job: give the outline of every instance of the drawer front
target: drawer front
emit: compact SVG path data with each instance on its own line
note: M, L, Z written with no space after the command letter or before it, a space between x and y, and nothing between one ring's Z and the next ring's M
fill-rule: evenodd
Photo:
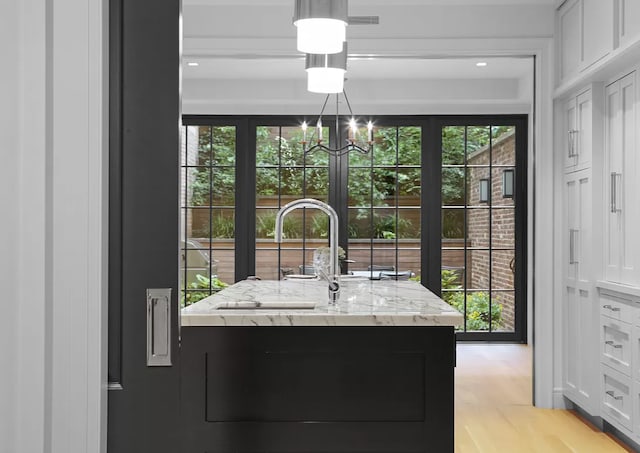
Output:
M633 409L631 379L603 365L602 368L602 390L601 401L602 417L609 422L615 425L619 425L629 430L632 430L632 417Z
M632 374L631 365L633 353L632 352L632 330L630 324L620 321L613 320L605 316L601 316L601 328L600 332L601 346L601 362L630 377Z
M606 295L600 295L600 314L616 320L624 321L629 323L634 322L640 313L638 309L632 302Z

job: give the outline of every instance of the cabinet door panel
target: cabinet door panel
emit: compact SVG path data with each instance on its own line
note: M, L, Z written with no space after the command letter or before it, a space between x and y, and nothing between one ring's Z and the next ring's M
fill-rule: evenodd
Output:
M637 238L638 234L637 227L637 212L640 208L638 201L636 180L638 176L636 170L636 145L635 141L636 129L635 106L636 101L635 84L635 74L631 74L620 81L620 103L622 135L621 148L622 169L620 178L617 182L620 188L620 196L618 201L621 207L618 213L621 230L620 244L621 260L621 281L632 284L638 282L637 262L638 258Z
M593 134L592 123L592 93L590 90L577 97L576 103L577 115L576 119L577 131L577 138L576 142L578 151L577 156L578 161L577 166L580 168L586 168L591 165L592 151L592 138Z
M566 276L567 284L586 289L592 280L591 271L592 207L591 170L583 170L565 176L565 211L566 215L565 226L565 248Z
M597 396L597 380L599 364L597 342L597 317L594 303L590 292L566 286L565 299L565 345L564 352L566 357L564 361L565 391L566 395L590 414L595 414L598 407Z
M596 62L608 54L613 48L613 7L614 5L612 1L593 0L582 0L583 2L582 58L582 65L584 69Z
M624 46L636 41L640 38L640 2L637 0L620 0L619 21L620 26L619 33L620 45Z
M559 12L559 33L561 46L560 49L560 79L563 80L577 73L580 64L582 60L581 45L581 25L580 2L576 0L566 2Z
M563 131L565 134L564 140L565 148L564 152L565 168L568 171L572 171L577 164L578 158L578 133L576 99L572 97L565 105L565 131Z
M606 156L605 195L606 216L605 235L605 279L613 281L620 281L620 240L621 226L615 203L618 176L622 169L621 142L621 120L619 92L620 84L617 82L607 86L605 94L606 98L605 103L606 118L605 131Z

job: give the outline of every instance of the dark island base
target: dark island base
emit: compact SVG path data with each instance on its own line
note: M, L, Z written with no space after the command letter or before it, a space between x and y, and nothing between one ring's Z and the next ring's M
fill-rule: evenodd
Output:
M182 387L183 453L405 453L424 452L445 453L454 451L454 394L455 336L453 327L187 327L182 329Z

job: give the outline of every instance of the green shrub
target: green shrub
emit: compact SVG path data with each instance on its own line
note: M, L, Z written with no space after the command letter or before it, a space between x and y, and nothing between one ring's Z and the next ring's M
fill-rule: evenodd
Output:
M470 292L466 294L466 318L465 322L467 331L489 331L489 305L490 297L488 293L484 292ZM459 282L460 278L457 272L453 270L446 269L441 271L442 299L465 315L465 294ZM497 330L502 324L502 305L495 300L491 300L491 330ZM459 291L444 291L446 290L461 290Z
M181 306L185 307L201 300L216 292L220 291L228 286L228 284L222 281L216 276L208 278L200 274L196 274L196 281L189 284L186 291L183 291L181 302ZM198 291L192 291L194 290L200 290Z
M262 239L267 238L274 238L275 234L275 226L276 212L272 211L269 211L256 215L256 238ZM294 216L288 216L284 218L283 225L283 237L289 239L295 239L301 237L302 225L300 219Z

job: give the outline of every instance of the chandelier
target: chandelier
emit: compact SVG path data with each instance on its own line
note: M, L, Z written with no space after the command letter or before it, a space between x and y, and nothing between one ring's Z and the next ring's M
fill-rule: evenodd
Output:
M360 128L354 116L345 90L340 93L335 93L336 110L335 119L335 128L337 136L336 147L332 148L326 144L323 134L323 115L329 100L332 93L327 94L315 126L310 133L308 132L309 126L306 121L302 123L301 127L303 134L302 144L305 155L314 151L319 150L335 155L343 155L352 151L356 151L366 155L372 151L374 142L373 135L373 124L370 120L367 124L366 137L360 133ZM348 108L351 119L349 121L347 138L341 143L341 135L339 108L339 98L341 93L343 97Z

